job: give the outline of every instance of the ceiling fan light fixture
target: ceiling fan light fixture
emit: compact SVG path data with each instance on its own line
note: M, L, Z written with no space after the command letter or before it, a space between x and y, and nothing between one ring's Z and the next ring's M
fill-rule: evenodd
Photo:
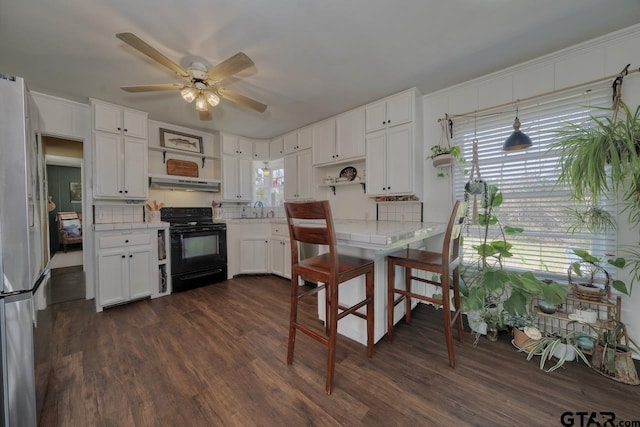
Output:
M208 106L207 101L204 96L205 95L200 94L196 97L195 102L195 106L197 111L206 111L208 110Z
M514 131L505 141L503 147L503 151L514 151L523 150L528 148L532 146L532 142L529 136L528 136L519 130L521 124L517 116L516 116L513 127L514 127Z
M189 103L193 102L196 98L198 94L198 92L195 88L191 87L187 87L181 90L181 95L185 101Z
M206 92L204 96L209 104L213 107L217 106L220 102L220 97L214 93L212 92Z

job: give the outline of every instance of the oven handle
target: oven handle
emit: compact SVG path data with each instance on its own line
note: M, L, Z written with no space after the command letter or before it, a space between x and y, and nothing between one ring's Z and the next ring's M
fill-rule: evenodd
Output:
M184 234L182 233L180 233L180 242L181 254L181 258L183 259L186 257L185 252L184 238Z
M222 269L212 269L214 270L209 270L205 272L196 273L187 275L180 275L181 279L193 279L207 276L212 274L219 273L223 271Z

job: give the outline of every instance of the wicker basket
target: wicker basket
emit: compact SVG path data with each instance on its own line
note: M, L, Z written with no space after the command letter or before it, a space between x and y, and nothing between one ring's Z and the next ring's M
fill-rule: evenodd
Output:
M603 332L608 329L611 331L615 324L610 321L600 331L595 345L593 350L591 364L592 369L604 376L619 382L631 385L640 385L640 383L632 356L631 351L625 351L616 349L614 355L614 370L610 369L608 361L608 348L603 343ZM619 344L629 345L629 339L624 324L618 322L622 327L622 332Z
M604 269L600 269L605 273L606 279L606 284L602 287L581 283L576 283L572 278L573 269L569 266L568 273L568 282L575 296L580 299L590 301L594 301L598 302L608 295L608 291L610 280L609 274Z

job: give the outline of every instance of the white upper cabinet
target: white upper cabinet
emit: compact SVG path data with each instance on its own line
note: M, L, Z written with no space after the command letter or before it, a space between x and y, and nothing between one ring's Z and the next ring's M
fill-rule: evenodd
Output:
M120 134L130 137L145 139L147 138L147 113L129 109L115 105L104 103L95 102L93 105L94 115L94 130Z
M365 107L366 113L366 132L368 133L399 125L413 121L414 115L414 105L415 101L413 89L401 93L371 104Z
M223 154L237 155L244 157L253 157L253 141L233 134L221 133L221 137Z
M270 159L274 159L283 158L284 156L284 145L283 138L281 137L271 140L271 141L269 145L269 153Z
M283 135L284 154L290 154L298 151L307 149L312 147L312 134L311 127L306 127L293 132Z
M108 199L146 199L148 195L147 172L148 168L147 145L147 113L142 112L92 99L91 104L93 116L93 175L94 197Z
M312 156L311 150L307 149L300 152L285 155L284 160L284 170L286 179L284 189L285 200L304 200L313 198L313 179Z
M313 165L320 165L334 162L337 160L336 139L336 122L334 118L314 124L311 128L312 129Z
M270 142L266 140L262 141L258 140L253 142L253 156L254 160L265 160L265 161L270 159Z

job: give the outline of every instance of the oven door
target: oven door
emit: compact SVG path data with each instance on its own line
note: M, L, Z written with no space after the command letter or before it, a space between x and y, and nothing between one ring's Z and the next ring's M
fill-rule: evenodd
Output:
M172 274L180 274L201 271L217 267L226 266L227 261L226 250L226 230L212 229L202 229L200 230L175 230L171 231L171 260Z

